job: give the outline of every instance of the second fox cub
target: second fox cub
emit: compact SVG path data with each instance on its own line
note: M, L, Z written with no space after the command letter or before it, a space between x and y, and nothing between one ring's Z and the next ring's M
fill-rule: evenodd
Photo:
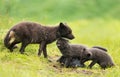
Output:
M69 44L69 41L63 38L59 38L57 41L57 43L56 43L58 48L62 54L62 57L57 61L61 61L60 60L65 62L62 63L64 63L66 67L71 67L71 62L73 66L73 63L74 65L77 65L75 64L74 63L74 61L77 60L77 63L79 59L79 64L77 64L78 65L82 67L85 65L81 63L80 60L82 55L89 56L92 54L86 51L86 49L87 47L83 45L77 44ZM85 52L85 54L82 53ZM72 60L74 59L75 59L76 60ZM76 58L78 59L76 59L74 58Z
M42 50L45 58L46 56L47 58L47 53L46 48L47 44L51 43L57 39L58 38L62 37L70 39L73 39L74 37L72 33L72 32L71 28L66 25L68 24L61 23L57 26L51 27L45 26L41 26L43 25L33 22L23 22L19 23L12 27L8 32L4 40L4 43L7 48L11 51L13 51L13 48L14 50L16 44L21 43L22 43L21 45L20 52L23 53L24 53L24 51L27 45L33 43L41 44L39 46L38 54L40 57Z
M92 61L89 66L91 68L97 63L102 67L100 68L104 69L108 67L111 67L115 65L111 58L106 51L107 51L107 49L100 47L92 47L94 48L89 48L85 51L88 51L92 54L90 56L86 56L82 55L81 63L83 63L89 60L93 60Z

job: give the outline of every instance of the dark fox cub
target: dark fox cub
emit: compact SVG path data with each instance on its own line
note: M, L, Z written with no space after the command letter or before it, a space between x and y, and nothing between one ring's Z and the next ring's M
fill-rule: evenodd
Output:
M74 66L78 65L76 66L80 66L83 67L85 65L80 63L81 56L84 54L81 53L86 52L84 55L89 56L90 55L92 55L88 52L84 50L86 50L86 46L74 44L70 44L69 45L68 40L61 38L60 37L57 41L57 43L56 43L58 48L62 54L62 57L58 60L61 64L62 63L67 67L71 67L73 65ZM79 61L79 65L78 63Z
M91 48L87 48L86 46L80 45L69 44L68 42L69 41L62 38L59 38L57 41L57 46L62 54L62 57L58 60L61 64L62 63L67 67L79 65L83 67L85 62L89 60L92 60L91 64L89 66L91 69L92 67L95 63L97 63L102 67L100 68L106 69L104 68L110 67L115 65L112 60L111 58L107 53L107 49L99 46L94 46Z
M24 51L27 45L30 44L40 44L39 46L38 55L40 56L43 50L44 57L47 57L47 53L46 48L48 43L49 44L56 40L57 39L62 37L70 39L74 39L74 34L73 36L71 28L66 25L68 24L61 23L57 26L52 27L44 26L43 26L40 24L32 22L22 22L17 24L9 30L4 40L4 44L10 51L14 51L12 50L14 49L16 44L21 43L22 43L21 45L20 52L23 53L24 53Z
M77 67L85 67L85 65L83 64L81 64L80 57L72 57L68 67L74 67L72 68ZM66 66L66 62L68 57L62 56L56 61L59 62L62 66Z
M105 68L111 67L115 65L111 58L106 51L107 51L107 49L100 47L92 47L94 48L90 48L86 50L88 51L92 54L90 56L86 56L82 55L81 63L84 63L89 60L93 60L92 61L89 66L91 68L97 63L100 65L102 69L107 69Z

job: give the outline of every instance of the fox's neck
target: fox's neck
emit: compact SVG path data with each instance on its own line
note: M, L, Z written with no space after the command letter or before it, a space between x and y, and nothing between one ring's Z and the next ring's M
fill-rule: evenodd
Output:
M62 51L67 51L65 50L69 51L70 50L70 46L69 45L67 46L62 45L58 48Z
M48 43L50 43L54 41L58 38L57 35L58 30L58 26L54 27L46 27L45 39L46 39Z

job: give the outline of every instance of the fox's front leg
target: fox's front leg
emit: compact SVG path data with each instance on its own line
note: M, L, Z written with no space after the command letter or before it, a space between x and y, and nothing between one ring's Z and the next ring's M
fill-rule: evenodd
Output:
M44 59L45 58L47 58L47 50L46 49L47 45L45 43L43 50Z
M21 54L25 54L24 53L26 47L29 43L29 41L25 40L23 40L21 45L20 52Z
M96 64L96 61L92 61L89 66L90 70L92 67L93 66Z
M72 57L68 56L70 57L67 57L65 62L65 66L68 68L72 59Z
M41 44L39 46L38 56L40 56L42 52L42 50L45 58L47 57L46 46L46 42L42 41L44 42L41 42Z

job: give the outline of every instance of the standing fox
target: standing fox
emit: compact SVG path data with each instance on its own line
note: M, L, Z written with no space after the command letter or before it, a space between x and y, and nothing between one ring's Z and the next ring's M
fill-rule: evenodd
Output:
M47 53L46 48L47 44L49 44L53 42L57 39L62 37L70 39L74 39L74 34L73 36L71 28L66 25L68 24L61 23L57 26L51 27L45 26L41 26L43 25L33 22L23 22L19 23L12 27L8 32L4 40L4 45L12 52L15 47L16 44L21 43L22 43L21 46L20 50L21 54L23 54L25 49L28 44L41 44L39 45L38 56L42 55L41 54L43 50L43 54L45 58L47 57Z

